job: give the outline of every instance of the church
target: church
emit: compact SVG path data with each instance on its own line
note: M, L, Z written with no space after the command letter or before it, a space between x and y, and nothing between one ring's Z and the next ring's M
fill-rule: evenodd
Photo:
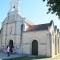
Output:
M20 16L19 11L19 0L11 0L10 5L10 9L8 13L7 12L7 16L3 22L2 25L0 32L0 49L3 49L3 45L5 48L7 45L14 46L14 50L16 54L17 53L27 55L33 55L42 56L45 57L43 56L48 57L53 57L59 54L60 52L60 32L58 28L57 27L56 25L55 27L53 20L52 20L48 23L36 25L27 19Z

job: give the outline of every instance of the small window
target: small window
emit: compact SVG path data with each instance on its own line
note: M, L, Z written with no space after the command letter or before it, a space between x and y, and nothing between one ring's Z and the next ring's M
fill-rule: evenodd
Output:
M15 9L15 5L12 5L12 11L16 10Z

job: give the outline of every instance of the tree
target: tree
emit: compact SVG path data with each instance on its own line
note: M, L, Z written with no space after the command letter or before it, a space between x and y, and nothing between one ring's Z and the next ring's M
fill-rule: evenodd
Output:
M50 13L54 14L55 13L60 19L60 0L47 0L47 4L48 8L49 6L47 14ZM42 0L45 1L46 1L46 0Z

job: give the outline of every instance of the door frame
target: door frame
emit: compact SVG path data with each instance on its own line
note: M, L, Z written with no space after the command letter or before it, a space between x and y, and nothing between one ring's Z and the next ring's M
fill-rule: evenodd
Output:
M31 54L34 55L38 55L38 47L38 41L37 40L33 40L32 42L31 50ZM37 48L37 52L36 50L37 53L35 54L33 54L33 49L32 49L34 44L33 43L36 43L37 45L35 45Z

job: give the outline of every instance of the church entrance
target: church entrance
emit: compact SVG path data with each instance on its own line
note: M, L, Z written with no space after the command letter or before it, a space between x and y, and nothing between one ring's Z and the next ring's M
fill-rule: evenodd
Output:
M35 39L32 43L32 55L38 55L38 43Z
M12 48L13 49L14 48L13 41L14 40L10 40L9 43L11 55L13 52Z

